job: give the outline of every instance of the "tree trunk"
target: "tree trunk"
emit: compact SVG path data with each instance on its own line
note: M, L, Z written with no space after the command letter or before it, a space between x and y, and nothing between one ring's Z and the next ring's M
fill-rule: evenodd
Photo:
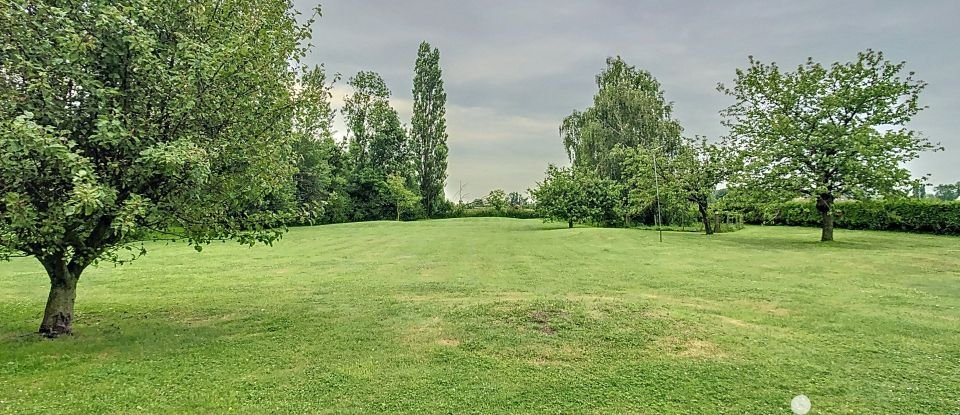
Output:
M55 338L59 336L72 334L72 325L74 313L74 305L76 294L76 287L78 280L78 275L73 275L61 259L54 261L45 261L44 265L47 270L51 283L50 291L44 312L43 319L38 332L46 337Z
M819 212L820 212L822 224L822 232L821 241L825 242L829 241L833 241L834 219L832 208L834 201L834 196L830 193L823 193L818 196L816 207Z
M568 221L568 228L573 228L574 224L572 220Z
M708 212L708 206L706 202L697 202L699 212L701 216L702 221L704 225L705 233L708 235L712 235L715 231L711 225L711 223Z
M401 211L400 206L398 201L397 210L397 221L400 221L401 217Z

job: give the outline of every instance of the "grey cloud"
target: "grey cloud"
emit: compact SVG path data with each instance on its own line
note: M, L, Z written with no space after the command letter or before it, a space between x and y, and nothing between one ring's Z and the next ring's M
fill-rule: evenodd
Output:
M620 55L633 64L652 72L662 84L688 134L700 134L715 138L724 134L718 113L730 100L715 91L716 83L732 80L735 68L745 66L748 54L789 67L803 62L809 56L824 62L851 59L864 48L882 49L891 59L903 60L931 85L922 99L932 108L917 117L913 126L948 148L946 152L925 155L910 166L917 174L932 173L934 182L960 181L960 171L953 161L960 150L956 121L959 82L954 76L960 61L954 42L960 33L953 21L960 13L960 2L949 0L914 2L888 1L777 1L749 0L730 2L692 1L677 2L616 0L592 1L442 1L336 0L323 3L323 16L315 27L312 61L348 76L359 70L375 70L385 77L400 107L409 102L417 43L425 39L440 48L449 103L450 167L449 195L455 194L458 181L469 182L469 192L476 197L494 188L523 191L540 179L547 164L567 161L556 129L562 118L574 109L588 106L595 91L594 77L608 56ZM305 11L315 4L299 0L296 7ZM400 114L409 121L409 114L401 107Z

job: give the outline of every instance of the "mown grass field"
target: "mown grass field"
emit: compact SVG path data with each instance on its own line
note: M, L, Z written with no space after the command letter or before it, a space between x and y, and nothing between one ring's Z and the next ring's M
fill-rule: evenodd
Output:
M123 267L103 266L88 271L80 281L74 337L50 341L34 336L47 292L46 277L34 259L22 259L0 265L0 413L34 414L151 413L495 413L788 414L791 397L803 393L811 398L814 414L960 414L960 238L877 232L837 231L837 243L818 244L819 229L759 227L709 237L692 233L666 233L662 245L653 231L576 228L525 220L479 218L405 223L378 222L294 229L273 248L215 244L198 253L187 246L151 244L147 257Z

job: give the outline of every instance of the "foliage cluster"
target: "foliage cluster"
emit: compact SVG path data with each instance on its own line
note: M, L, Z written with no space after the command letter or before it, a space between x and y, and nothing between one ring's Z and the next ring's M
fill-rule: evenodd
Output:
M620 190L616 182L602 177L586 169L564 168L549 165L547 172L547 177L529 192L536 201L536 211L544 219L566 222L571 229L575 223L589 223L597 225L607 225L618 221L617 208L620 198Z
M497 217L521 219L534 219L541 218L537 210L529 208L521 208L507 207L500 210L489 207L478 207L472 208L455 209L445 216L447 218L463 218L486 217Z
M440 77L439 52L424 41L420 48L415 71L415 103L412 126L408 129L400 120L390 101L392 93L380 75L371 71L361 71L347 81L353 92L344 99L344 106L340 110L348 127L343 141L334 140L330 121L299 141L297 149L300 156L297 193L300 206L321 206L320 214L307 223L332 223L392 219L413 219L442 216L450 208L441 195L446 176L446 138L444 114L445 95ZM331 121L335 111L331 107L329 92L317 100L325 110L324 115Z
M879 51L865 50L850 62L824 65L809 59L791 71L750 57L748 69L738 69L732 86L718 85L719 91L734 98L734 103L720 112L730 132L719 144L700 138L683 138L681 125L672 116L672 104L666 101L660 85L650 73L626 64L621 58L608 59L606 68L597 76L598 91L591 106L566 118L559 129L572 166L567 182L553 177L557 170L549 170L541 187L554 184L553 189L538 189L538 205L545 218L574 222L596 220L591 207L576 199L572 178L597 176L612 183L619 193L614 204L619 220L605 223L629 227L636 220L649 226L651 217L658 226L683 217L689 203L695 205L706 233L711 233L711 202L715 200L716 186L722 183L759 203L781 202L806 197L820 215L821 241L832 241L836 216L835 201L844 198L862 200L891 199L925 188L925 178L916 178L904 165L926 151L938 151L940 147L907 125L925 108L918 99L926 84L906 69L905 62L891 62ZM957 187L943 184L936 189L939 198L956 198Z
M960 234L960 202L955 201L949 202L927 199L923 200L900 198L899 199L854 201L850 200L838 201L835 205L836 216L835 223L837 227L848 229L903 231L940 234ZM804 200L743 207L746 222L756 224L802 226L819 226L820 216L813 203Z
M86 267L102 259L125 263L145 253L144 237L187 242L199 250L214 240L236 239L245 244L272 243L283 234L288 224L408 218L434 214L450 207L441 197L446 174L445 99L437 49L424 42L420 47L414 78L414 115L409 132L390 103L390 91L378 73L361 71L347 81L353 91L340 110L349 129L343 142L333 138L332 85L339 77L328 78L322 66L314 67L304 63L317 11L304 19L288 1L192 1L100 0L64 2L39 0L5 5L0 11L0 257L33 256L45 266L52 288L39 332L52 336L70 333L77 282Z

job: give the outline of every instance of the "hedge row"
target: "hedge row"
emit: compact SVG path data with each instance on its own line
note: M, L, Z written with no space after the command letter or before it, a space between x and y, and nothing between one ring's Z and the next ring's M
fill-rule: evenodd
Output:
M949 202L913 199L899 199L893 200L859 201L840 201L835 204L835 226L839 228L854 229L881 230L960 235L960 202ZM770 205L757 209L749 209L744 212L744 220L748 223L757 224L803 226L821 226L821 219L813 201L795 201L780 204Z
M486 217L503 217L521 219L535 219L540 217L535 210L531 209L517 208L506 208L502 210L497 210L491 207L479 208L455 209L444 217L455 218Z

